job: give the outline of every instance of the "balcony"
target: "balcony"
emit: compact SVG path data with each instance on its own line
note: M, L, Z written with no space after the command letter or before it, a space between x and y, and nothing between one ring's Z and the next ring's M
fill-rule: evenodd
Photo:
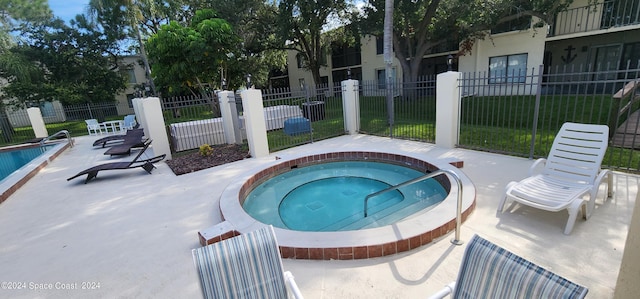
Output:
M608 0L600 3L569 9L558 14L553 27L550 31L549 36L556 36L607 29L617 27L636 25L640 24L640 2L637 0Z

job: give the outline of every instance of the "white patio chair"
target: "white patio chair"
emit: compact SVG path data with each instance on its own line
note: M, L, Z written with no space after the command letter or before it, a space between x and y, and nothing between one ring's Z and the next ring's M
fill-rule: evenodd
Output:
M554 140L551 150L547 159L539 159L532 166L529 172L530 177L518 182L511 182L507 185L505 193L498 206L498 213L502 212L507 201L510 200L539 209L556 212L567 209L569 213L569 217L563 233L568 234L572 231L578 212L582 209L582 216L586 221L594 209L597 192L604 177L608 175L607 197L611 197L612 187L612 173L607 170L599 170L608 145L608 134L609 128L605 125L564 123ZM545 164L540 174L534 174L535 170L539 164ZM590 198L586 201L582 198L586 195Z
M444 298L449 295L453 298L506 298L549 299L561 298L565 299L582 298L586 296L588 289L572 282L537 265L478 236L474 235L466 247L456 281L449 284L428 299L436 299Z
M200 284L205 298L287 298L288 293L295 298L303 298L290 272L284 272L281 260L279 249L272 226L266 226L255 231L192 250L194 260L200 279Z
M123 120L122 125L121 123L120 128L123 133L127 131L135 128L137 124L135 117L135 115L126 115Z
M103 133L103 128L101 124L95 119L87 119L85 121L89 135L98 135Z

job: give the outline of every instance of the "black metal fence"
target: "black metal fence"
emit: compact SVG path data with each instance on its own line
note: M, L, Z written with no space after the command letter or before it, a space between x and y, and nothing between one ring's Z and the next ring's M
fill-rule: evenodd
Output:
M265 122L269 148L271 152L303 144L344 134L344 124L340 86L326 85L321 85L315 88L306 88L298 90L293 90L286 88L262 90ZM195 149L204 144L214 145L226 143L223 122L220 114L219 101L215 93L203 96L194 96L162 99L164 117L173 152L177 152ZM239 115L240 134L245 138L244 115L240 93L235 93L236 110Z
M627 68L622 70L601 72L591 71L589 67L569 67L543 70L543 67L529 70L526 74L511 74L512 82L499 84L493 83L495 74L483 73L463 73L459 84L462 93L460 123L459 147L533 158L546 157L557 132L564 122L577 122L609 125L610 130L610 144L603 165L608 168L637 172L640 170L640 138L638 128L640 100L640 69Z
M394 82L390 84L381 83L376 81L362 81L360 91L360 132L365 134L428 142L435 142L436 103L435 98L436 76L421 77L417 82Z
M504 154L534 158L546 156L557 132L564 122L607 124L610 128L610 145L603 165L609 168L640 173L640 131L637 126L640 121L640 70L628 66L639 64L626 63L626 68L615 71L593 71L590 67L568 66L563 68L545 69L541 68L530 69L526 73L492 74L485 72L461 74L459 84L461 100L458 147ZM435 142L435 122L436 110L435 95L436 77L428 77L415 82L394 83L389 86L379 82L362 82L360 86L360 132L366 134L428 142Z
M222 118L220 114L219 101L215 93L208 93L208 94L184 96L165 98L161 100L164 118L171 146L172 152L177 152L196 149L205 144L212 145L222 144L226 143L224 134Z
M90 119L95 119L101 122L108 120L120 119L115 103L91 103L71 105L63 105L59 102L45 102L38 107L42 115L48 134L53 134L61 130L66 130L70 132L72 136L80 136L89 134L87 129L85 120ZM34 141L35 136L26 108L0 107L0 146L4 146L17 144Z
M263 102L269 147L270 151L275 151L345 134L342 99L341 94L341 85L323 84L312 88L306 86L298 90L293 90L289 88L263 90Z

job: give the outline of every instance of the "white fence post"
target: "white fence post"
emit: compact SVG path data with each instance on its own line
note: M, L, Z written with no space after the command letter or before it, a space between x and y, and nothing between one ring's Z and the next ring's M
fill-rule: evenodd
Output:
M459 80L461 72L447 72L437 75L436 86L436 145L448 148L454 148L458 141L459 131L459 103L460 99L459 92Z
M222 120L225 139L226 144L241 144L243 140L242 133L240 127L240 123L238 118L238 114L235 99L235 94L231 91L220 91L217 96L218 97Z
M360 120L359 97L359 82L356 80L346 80L341 82L342 94L343 105L344 127L345 131L350 135L358 134L360 127Z
M166 159L171 160L171 152L162 110L160 99L156 97L141 98L134 99L134 106L139 122L144 130L145 134L148 138L153 140L152 146L154 155L166 154Z
M27 108L27 113L36 138L44 138L49 136L42 116L40 108L35 107Z
M250 153L253 158L261 158L269 155L269 149L262 97L261 90L253 89L249 89L241 91L246 132Z

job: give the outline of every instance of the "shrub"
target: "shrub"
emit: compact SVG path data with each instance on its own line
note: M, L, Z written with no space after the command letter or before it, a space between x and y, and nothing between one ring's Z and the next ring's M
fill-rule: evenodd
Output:
M207 157L212 155L213 153L213 148L208 144L204 144L199 147L199 154L202 156Z

